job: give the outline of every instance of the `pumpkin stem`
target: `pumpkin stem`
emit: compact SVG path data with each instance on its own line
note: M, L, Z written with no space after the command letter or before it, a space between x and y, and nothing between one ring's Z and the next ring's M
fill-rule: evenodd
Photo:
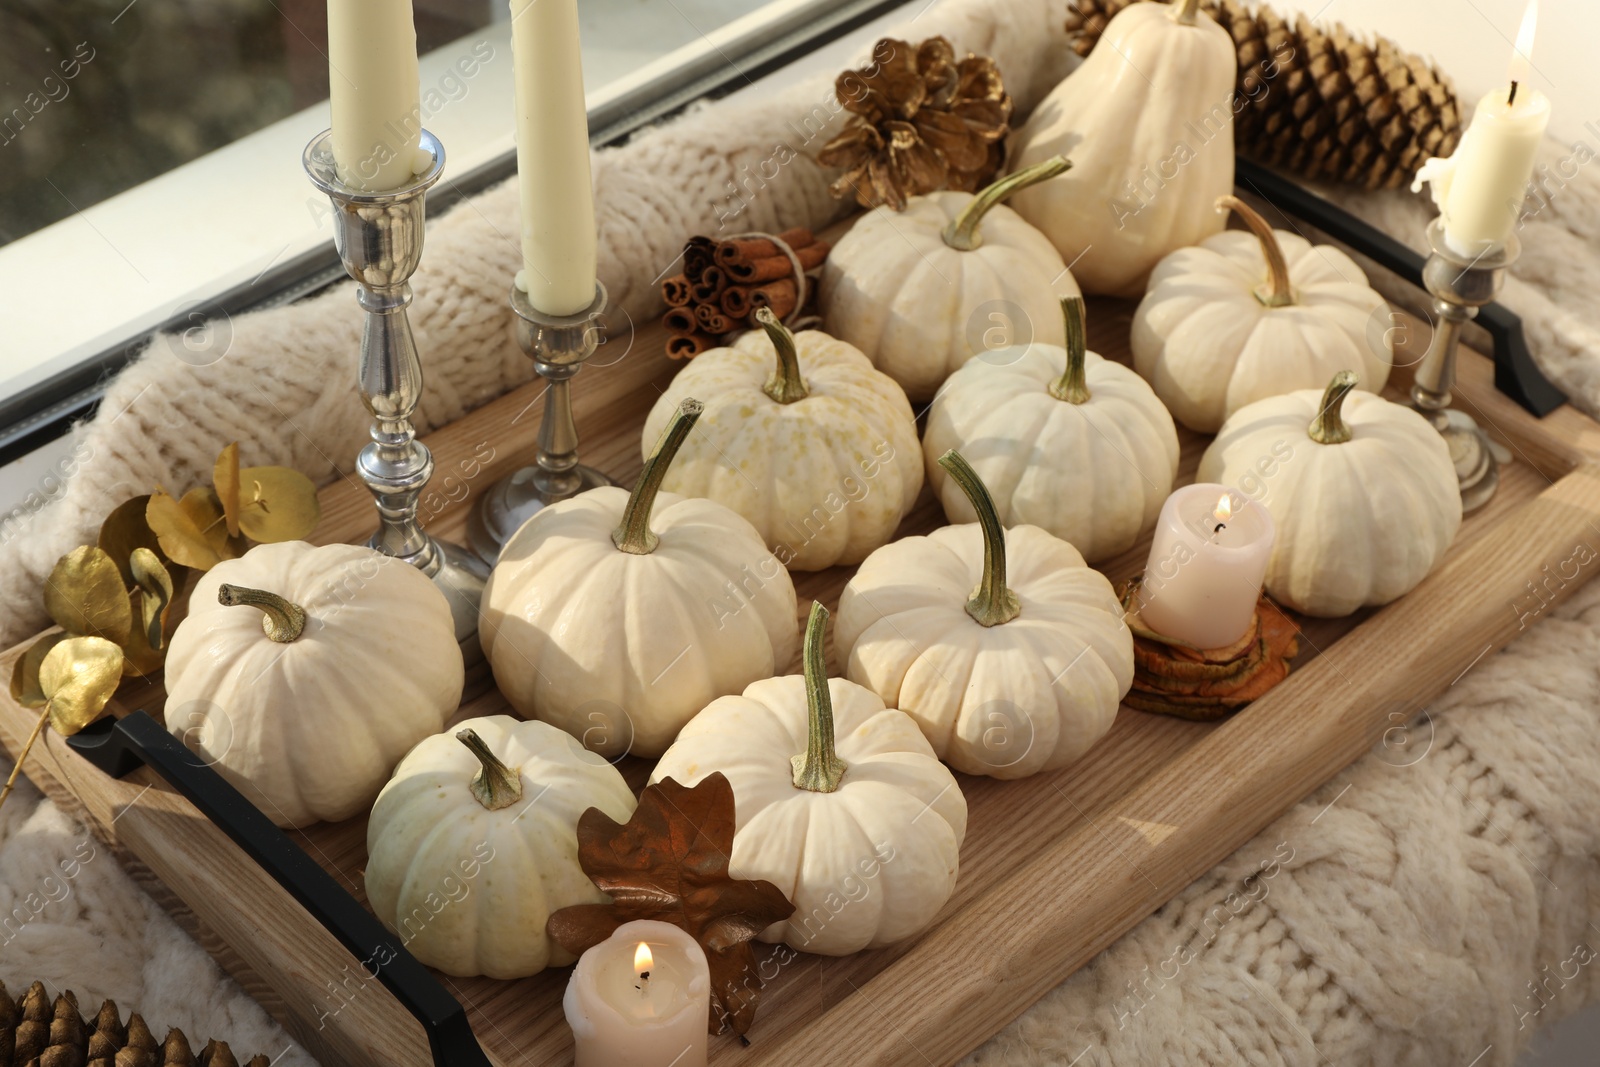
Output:
M1060 299L1064 321L1066 365L1062 376L1050 385L1050 393L1058 399L1075 404L1082 404L1092 399L1086 380L1087 347L1086 343L1085 302L1082 296L1070 296Z
M480 762L481 768L470 783L470 788L476 800L487 810L499 810L521 800L523 793L521 778L501 761L475 731L469 728L456 732L455 737L467 747Z
M307 620L305 609L276 594L262 590L223 583L218 590L218 602L225 606L245 605L257 608L263 612L262 626L266 636L274 642L287 643L293 642L303 634Z
M982 241L979 225L988 211L1017 191L1059 175L1071 167L1071 162L1063 156L1056 155L999 179L977 193L943 231L942 238L946 245L958 251L971 251L981 247Z
M1199 6L1199 0L1174 0L1171 4L1171 17L1174 22L1183 25L1191 25L1195 24Z
M991 496L978 474L958 452L953 449L943 454L938 462L963 491L976 510L984 541L984 555L982 576L978 586L966 604L966 612L981 625L989 627L1009 622L1020 614L1020 605L1015 595L1006 585L1006 557L1004 531Z
M684 398L648 459L630 495L620 523L612 534L613 543L620 551L641 555L653 552L660 540L650 529L650 517L654 502L670 465L704 408L703 403L693 398Z
M1217 198L1214 205L1219 212L1233 211L1258 239L1268 272L1268 280L1264 289L1257 289L1255 295L1260 302L1269 307L1279 307L1295 304L1287 263L1272 227L1267 220L1242 200L1232 195L1225 195Z
M768 307L762 307L753 314L755 318L765 331L775 347L777 358L777 366L773 375L764 386L764 393L779 404L788 404L804 399L810 394L802 377L793 335Z
M1348 441L1354 436L1342 416L1342 407L1346 397L1358 384L1358 377L1353 371L1345 370L1335 374L1324 392L1318 414L1309 425L1308 436L1318 444L1340 444Z
M803 648L803 671L808 713L808 738L806 751L791 758L794 787L815 792L831 793L837 790L847 766L835 753L834 718L824 659L823 644L829 612L819 601L814 600L805 632Z

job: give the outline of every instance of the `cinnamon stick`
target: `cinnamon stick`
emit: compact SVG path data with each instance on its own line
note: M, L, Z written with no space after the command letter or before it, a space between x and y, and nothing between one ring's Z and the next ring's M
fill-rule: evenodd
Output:
M775 255L728 263L723 269L734 282L741 283L766 281L792 274L793 265L787 255L778 250ZM827 242L815 241L793 251L803 270L809 271L820 265L825 259L831 247Z
M716 346L716 339L708 334L697 332L676 333L668 337L666 344L666 354L673 359L690 359Z
M691 300L691 284L685 274L680 274L665 279L662 283L662 295L669 307L678 308L689 304Z
M708 303L715 304L727 284L727 277L720 268L713 266L705 269L698 280L691 288L692 297L695 302L704 304Z
M670 331L677 333L684 333L691 332L699 328L693 307L685 306L670 308L664 315L662 321L663 326Z
M699 280L705 269L714 265L717 242L708 237L697 235L689 239L684 248L684 273L692 281Z
M791 278L786 278L758 287L752 288L747 292L751 311L763 307L768 307L780 319L788 317L794 310L797 304L798 292L795 281Z
M751 291L750 287L740 286L730 286L721 294L720 303L722 311L731 318L738 320L742 320L754 310L750 303L749 295Z
M718 305L704 303L695 305L694 312L699 328L713 335L720 335L731 331L736 324L724 314Z

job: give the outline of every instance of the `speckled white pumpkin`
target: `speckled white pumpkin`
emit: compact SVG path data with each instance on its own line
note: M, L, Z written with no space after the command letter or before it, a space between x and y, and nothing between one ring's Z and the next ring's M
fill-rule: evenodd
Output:
M817 330L791 335L763 308L767 329L749 332L733 346L703 352L680 371L650 411L641 438L645 450L659 437L682 399L694 396L705 405L704 413L667 476L663 487L670 492L718 501L747 519L786 567L806 571L859 562L889 540L921 490L923 469L913 412L902 390L854 347Z
M575 958L546 936L549 913L566 906L602 903L606 899L578 864L577 822L586 809L596 807L618 822L626 822L635 807L635 798L617 769L558 728L501 715L465 720L454 731L427 737L406 756L375 802L367 829L366 893L373 911L421 962L452 975L512 979L571 962Z

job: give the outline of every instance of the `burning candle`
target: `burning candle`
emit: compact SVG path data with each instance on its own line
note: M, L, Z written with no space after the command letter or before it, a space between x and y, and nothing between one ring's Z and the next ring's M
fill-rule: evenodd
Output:
M1450 159L1429 158L1417 174L1411 189L1418 192L1423 182L1430 183L1433 200L1440 211L1446 243L1457 253L1470 257L1495 253L1506 243L1516 225L1526 193L1536 153L1551 117L1551 103L1544 94L1526 84L1537 17L1537 0L1529 0L1511 59L1507 85L1492 91L1479 100L1471 124Z
M388 191L410 183L417 168L421 128L418 63L411 0L329 0L327 8L332 146L339 180L348 186L368 192Z
M640 920L621 925L610 938L586 951L575 966L564 997L564 1012L575 1037L576 1067L702 1067L706 1064L710 995L709 968L701 946L681 928L662 922Z
M1273 541L1274 526L1266 509L1221 485L1201 483L1178 489L1167 499L1160 514L1139 595L1140 617L1151 630L1200 649L1218 649L1230 646L1246 634L1254 616Z

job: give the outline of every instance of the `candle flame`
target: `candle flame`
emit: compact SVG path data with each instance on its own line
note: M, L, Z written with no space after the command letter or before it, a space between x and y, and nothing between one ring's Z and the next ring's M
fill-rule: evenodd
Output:
M1531 64L1531 52L1534 41L1537 20L1538 0L1529 0L1516 40L1508 71L1510 81L1519 83L1527 80Z
M636 949L634 961L635 970L641 977L653 967L653 955L647 943L640 942Z
M1220 522L1225 522L1231 517L1232 511L1231 494L1224 493L1221 497L1214 512L1215 518Z

